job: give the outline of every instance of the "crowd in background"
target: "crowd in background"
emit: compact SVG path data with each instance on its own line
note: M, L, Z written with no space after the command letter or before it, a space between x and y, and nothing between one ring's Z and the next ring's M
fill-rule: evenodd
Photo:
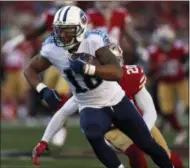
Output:
M163 23L167 23L171 24L182 38L187 41L189 26L189 7L188 2L182 1L184 2L176 1L142 1L136 2L130 1L128 2L126 1L121 2L122 7L126 7L133 19L133 23L135 27L140 33L146 37L146 42L149 41L147 38L159 24ZM21 31L25 31L35 26L38 22L41 14L47 9L52 7L53 2L49 1L43 2L36 2L32 1L28 2L25 1L21 2L1 2L1 8L4 10L1 10L1 26L1 43L10 38L16 35ZM78 1L78 6L85 10L94 6L93 1L88 2L88 1L83 2Z
M133 20L134 27L143 39L144 46L147 46L151 44L151 35L154 30L161 24L168 24L172 26L175 30L177 34L177 37L181 39L188 45L189 21L189 2L182 1L146 1L138 2L128 1L124 2L125 1L121 2L122 7L127 8ZM29 31L39 24L41 24L41 16L45 10L50 9L54 4L54 2L47 1L41 2L30 1L12 2L7 2L3 1L5 2L1 2L1 45L5 43L8 40L22 32L26 32ZM9 59L14 61L18 61L18 65L24 68L30 58L36 54L39 50L44 37L42 37L29 42L26 42L18 47L19 50L13 52L16 53L11 53L13 58L15 54L19 54L20 57L25 58L19 60ZM34 116L37 114L36 110L43 111L47 114L48 109L44 109L39 100L35 99L36 103L31 104L31 99L30 88L27 84L22 82L25 94L24 99L29 101L25 101L25 105L31 110L27 110L27 115ZM6 71L3 69L7 66L5 62L9 61L6 57L1 54L1 85L3 85L6 80ZM1 118L10 120L15 119L9 111L11 111L11 106L1 109ZM95 6L93 2L83 1L82 2L78 1L77 4L80 7L85 11L90 8ZM135 63L130 61L134 59L126 59L126 64L130 64ZM1 93L1 98L7 93L3 91ZM20 115L23 117L25 112ZM37 109L35 104L39 107ZM49 114L51 115L51 111ZM21 50L22 52L18 51Z

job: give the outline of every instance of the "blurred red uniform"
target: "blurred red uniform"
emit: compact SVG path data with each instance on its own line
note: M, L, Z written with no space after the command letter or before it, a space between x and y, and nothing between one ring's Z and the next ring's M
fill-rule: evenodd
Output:
M42 22L44 22L45 23L47 27L47 31L50 32L53 30L52 23L53 23L54 15L56 12L57 11L56 8L52 8L47 10L42 14Z
M123 77L121 81L120 82L121 87L122 87L125 92L126 95L132 100L134 99L134 95L138 93L142 88L145 85L146 81L146 77L144 73L142 68L140 66L134 65L124 65L123 68Z
M25 115L26 111L25 107L27 91L28 89L28 85L23 75L23 69L27 62L29 58L28 56L29 56L33 53L33 49L29 43L30 42L25 42L19 46L13 51L9 53L4 54L5 77L5 80L2 85L2 91L3 95L2 100L3 104L2 105L2 116L4 119L11 120L15 119L16 112L19 112L16 114L21 115Z
M185 73L182 65L181 62L184 56L188 55L188 51L183 42L179 40L176 40L173 44L172 49L167 53L162 51L159 47L160 46L151 46L149 49L151 65L151 69L154 74L155 72L157 76L158 74L159 81L172 83L181 81L181 80L185 79Z
M93 9L88 9L86 13L87 13L88 18L89 22L89 27L94 28L103 29L108 31L109 32L109 36L112 42L115 43L121 43L121 40L122 34L124 30L125 24L131 20L131 18L128 13L127 9L123 8L118 8L110 9L108 13L105 14L103 13L99 10L95 8L91 8Z
M176 91L179 99L182 100L186 108L189 107L188 98L188 85L183 67L182 63L181 62L183 59L188 53L188 51L182 41L178 40L174 42L172 47L170 51L166 53L159 48L159 46L151 46L149 49L151 68L152 73L157 76L159 82L158 93L158 94L161 110L163 113L168 114L172 113L175 109L175 103L176 99L175 92Z
M158 81L158 100L160 107L161 112L165 118L171 125L174 130L178 133L175 140L174 141L175 144L183 144L183 143L187 136L187 134L182 127L179 122L176 116L176 97L177 99L182 101L184 105L186 110L189 108L188 93L188 84L183 66L182 61L188 54L188 52L187 48L182 41L178 40L177 40L173 42L173 43L170 50L168 52L161 50L161 49L158 45L152 46L149 48L150 60L150 64L151 70L154 76L157 77Z
M137 147L129 137L122 133L119 129L115 128L105 134L105 137L114 147L120 151L124 152L129 158L130 166L133 168L137 168L135 167L142 168L147 168L147 164L144 157L144 153ZM120 84L125 93L134 103L135 105L135 101L134 96L145 86L146 82L146 77L141 67L136 65L125 65L121 68L123 68L123 77L119 84ZM159 130L155 125L151 130L151 134L152 136L159 145L163 147L166 151L171 160L172 164L178 168L184 168L180 159L175 153L170 151L164 138ZM140 112L143 116L143 112L136 106L138 108L139 114Z

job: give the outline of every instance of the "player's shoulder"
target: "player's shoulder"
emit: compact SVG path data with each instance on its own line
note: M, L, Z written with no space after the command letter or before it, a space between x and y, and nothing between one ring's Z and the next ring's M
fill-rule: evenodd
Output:
M53 36L51 35L47 37L42 44L41 51L40 50L41 55L45 56L46 57L50 55L51 51L53 51L56 47L55 43L54 42Z
M98 43L103 41L104 45L108 45L110 42L109 36L107 32L108 31L105 31L101 29L90 29L92 30L88 30L85 34L85 40L89 42L89 43L93 42L94 43Z
M43 40L42 47L47 47L55 45L54 44L54 40L53 35L49 35L44 41Z

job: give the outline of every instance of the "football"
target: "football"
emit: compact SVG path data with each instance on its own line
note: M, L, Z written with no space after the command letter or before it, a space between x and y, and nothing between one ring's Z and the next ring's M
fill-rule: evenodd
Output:
M73 60L78 59L79 59L87 63L89 63L93 65L100 65L100 63L96 57L91 55L87 53L75 53L77 54L73 54L71 57Z

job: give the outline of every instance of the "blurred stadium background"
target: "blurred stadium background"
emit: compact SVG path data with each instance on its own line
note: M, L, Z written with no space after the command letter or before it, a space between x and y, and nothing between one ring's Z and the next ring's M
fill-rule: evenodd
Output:
M51 110L44 106L36 95L30 88L23 78L22 70L26 65L30 58L36 55L40 49L41 43L48 33L31 41L26 41L16 47L13 51L5 53L1 53L1 65L0 63L1 73L1 168L25 168L33 167L30 156L33 148L40 140L43 133L44 129L53 113ZM189 1L144 1L138 2L128 1L117 2L123 7L127 9L131 16L134 27L142 38L144 48L146 48L152 44L152 33L162 24L167 24L173 27L178 39L182 40L187 50L189 45ZM68 137L64 146L60 148L52 145L49 152L42 159L41 168L59 167L80 168L103 167L97 160L93 154L86 140L82 135L79 127L78 118L77 113L68 120ZM29 2L25 1L0 1L1 15L1 48L5 42L21 33L28 32L40 24L41 24L44 12L55 6L55 2L47 1L33 1ZM188 165L189 155L189 136L185 139L183 143L179 145L174 144L174 140L179 132L174 131L168 123L159 116L157 124L161 129L170 147L180 155L186 168L190 166ZM177 118L185 131L189 132L189 117L188 110L180 100L176 98L176 102L174 108L177 114ZM147 87L155 98L156 91L155 84L157 84L156 75L152 75L147 68L149 61L143 63L148 79ZM125 55L125 64L131 64L140 63L134 52L131 44L127 43L126 47L127 51ZM77 1L74 3L85 11L91 8L96 7L95 2L91 1ZM65 101L70 95L69 87L64 87L63 94ZM121 156L122 161L128 165L127 157ZM155 166L149 160L149 167L154 168ZM45 78L46 74L42 74L42 78ZM188 79L188 73L186 73L186 79Z

